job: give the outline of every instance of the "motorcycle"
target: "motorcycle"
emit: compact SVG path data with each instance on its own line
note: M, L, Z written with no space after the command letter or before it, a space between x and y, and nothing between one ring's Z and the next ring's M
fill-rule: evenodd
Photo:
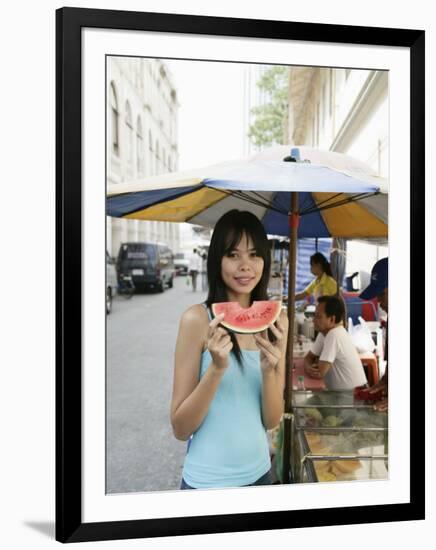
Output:
M135 285L131 274L121 273L118 279L118 294L123 297L127 299L131 298L135 292Z

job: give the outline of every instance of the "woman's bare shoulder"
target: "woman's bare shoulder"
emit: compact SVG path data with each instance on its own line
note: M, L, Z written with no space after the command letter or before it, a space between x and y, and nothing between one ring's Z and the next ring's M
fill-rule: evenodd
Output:
M182 315L180 322L180 331L187 337L193 339L190 341L198 340L203 350L205 349L209 320L206 308L200 304L195 304L197 305L190 306Z
M207 312L205 307L201 304L196 304L191 306L183 312L181 319L181 323L185 324L185 325L198 327L201 326L208 325L209 321Z

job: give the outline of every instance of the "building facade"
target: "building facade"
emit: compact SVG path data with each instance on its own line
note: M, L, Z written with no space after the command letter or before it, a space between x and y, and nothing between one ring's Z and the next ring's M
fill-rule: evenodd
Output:
M378 175L387 178L389 171L388 158L388 73L383 71L305 67L292 67L290 72L289 93L289 143L345 153L371 166ZM388 255L387 243L378 246L356 241L349 241L347 245L346 270L348 274L359 271L362 279L370 272L372 265L380 258Z
M380 176L387 177L388 173L388 73L384 71L360 70L304 67L292 67L290 74L289 97L290 112L289 121L289 139L290 143L310 146L345 153L357 158L371 166Z
M107 73L107 185L114 184L177 170L178 166L177 123L178 103L176 90L172 82L170 71L163 61L158 59L119 57L108 57ZM117 256L121 242L136 241L163 242L175 252L180 248L180 231L177 223L119 219L107 217L107 250L113 256Z

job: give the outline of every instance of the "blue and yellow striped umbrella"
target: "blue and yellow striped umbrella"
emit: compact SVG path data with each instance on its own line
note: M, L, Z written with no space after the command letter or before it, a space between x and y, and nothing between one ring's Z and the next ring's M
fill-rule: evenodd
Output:
M288 236L291 193L298 192L300 221L298 232L298 237L388 238L387 180L377 176L366 164L343 154L302 147L278 146L266 150L256 155L243 159L188 171L165 174L110 186L107 198L107 215L131 219L179 222L185 222L212 227L224 213L234 208L251 211L258 216L269 234Z

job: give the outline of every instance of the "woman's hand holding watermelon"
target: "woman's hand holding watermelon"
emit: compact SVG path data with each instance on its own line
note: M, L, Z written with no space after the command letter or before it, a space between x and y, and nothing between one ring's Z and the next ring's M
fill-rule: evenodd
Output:
M271 324L269 327L276 339L273 343L269 340L267 330L253 335L260 350L261 370L266 373L275 371L280 360L283 356L285 352L285 345L284 336L286 332L285 322L288 320L284 315L281 315L275 324Z
M207 347L212 357L213 363L218 369L227 369L229 362L229 354L232 349L233 345L227 330L217 325L224 319L224 314L220 314L213 319L209 324Z

